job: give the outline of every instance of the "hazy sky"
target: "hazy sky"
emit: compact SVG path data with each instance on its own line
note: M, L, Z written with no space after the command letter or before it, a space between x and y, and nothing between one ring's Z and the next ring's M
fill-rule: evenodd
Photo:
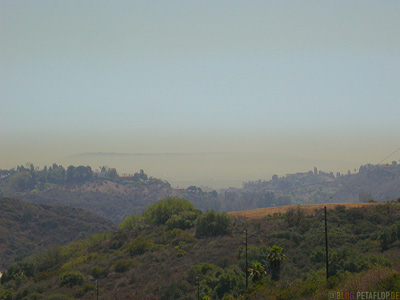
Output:
M55 162L65 165L83 163L95 168L105 163L121 172L134 172L143 167L148 174L177 182L199 182L216 186L251 179L270 179L271 174L307 171L316 166L327 171L347 171L365 163L377 163L400 146L400 1L80 1L4 1L0 2L1 47L0 66L0 168L11 168L29 162L41 166ZM97 156L78 156L74 154L91 152L118 153L185 153L185 155ZM387 161L400 159L399 152Z

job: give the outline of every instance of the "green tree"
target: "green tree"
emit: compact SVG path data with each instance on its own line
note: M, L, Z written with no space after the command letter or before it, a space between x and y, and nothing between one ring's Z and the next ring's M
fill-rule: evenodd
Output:
M110 168L107 173L107 177L110 179L114 180L118 178L118 174L115 168Z
M201 286L202 294L210 295L212 299L222 299L230 295L237 299L241 291L244 287L244 281L242 273L238 270L233 268L229 268L223 269L218 267L204 277L200 285Z
M94 279L99 279L106 276L107 275L107 271L106 271L102 268L98 266L94 266L91 271L91 275L92 275Z
M196 225L196 236L200 237L203 236L215 236L229 234L232 230L232 218L225 212L221 213L217 213L213 210L211 210L206 213L201 215L197 218Z
M267 275L267 274L264 267L261 263L257 262L253 262L251 268L248 269L250 276L253 282L257 282L261 280L263 277Z
M142 225L145 225L143 216L141 215L134 215L134 214L125 218L118 226L120 230L125 231L133 230L135 228Z
M72 271L63 274L60 279L61 285L62 286L66 285L67 286L72 287L76 285L81 285L83 282L83 275L81 272L77 271Z
M167 197L167 198L156 203L148 207L143 214L144 218L146 222L155 225L165 225L172 216L176 215L180 215L189 212L193 212L197 216L201 211L196 210L193 205L188 200L172 197Z
M129 249L129 253L131 257L138 255L141 255L145 253L149 250L150 250L153 244L153 241L151 240L146 240L146 239L142 237L139 237L130 243Z
M381 251L383 252L389 249L390 244L387 230L385 230L380 236L379 238L380 242Z
M75 166L69 166L67 170L67 183L83 183L92 179L93 175L93 174L92 170L90 166L85 167L83 166L73 167Z
M274 246L268 249L269 254L268 254L267 258L269 261L271 269L271 279L275 281L279 280L280 276L281 264L285 259L285 255L282 253L284 249L278 246Z
M16 189L22 191L27 190L33 188L34 185L32 181L33 181L33 179L31 173L28 171L23 171L16 173L11 179L11 185Z
M171 230L175 228L177 228L183 230L188 229L194 226L196 218L197 218L200 213L201 212L193 211L186 211L179 214L175 214L170 217L166 223L168 229Z

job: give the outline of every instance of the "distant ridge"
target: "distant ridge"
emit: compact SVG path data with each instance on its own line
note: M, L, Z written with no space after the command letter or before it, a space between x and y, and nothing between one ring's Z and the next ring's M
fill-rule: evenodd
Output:
M256 154L253 152L161 152L145 153L141 152L135 153L129 153L107 152L85 152L83 153L79 153L71 155L69 156L71 157L75 157L96 156L154 156L175 155L216 155L237 154Z

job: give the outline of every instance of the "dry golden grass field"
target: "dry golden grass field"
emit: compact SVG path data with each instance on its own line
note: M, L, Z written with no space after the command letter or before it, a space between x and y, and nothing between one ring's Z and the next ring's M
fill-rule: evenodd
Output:
M259 219L263 218L268 215L278 214L281 213L285 213L290 209L295 209L299 208L305 212L305 214L310 215L314 214L316 210L322 210L326 206L328 210L333 209L337 206L345 206L346 209L351 208L356 208L364 206L379 205L384 203L330 203L328 204L320 204L300 205L296 205L275 207L263 208L245 211L235 212L230 212L229 214L234 217L241 216L252 219Z

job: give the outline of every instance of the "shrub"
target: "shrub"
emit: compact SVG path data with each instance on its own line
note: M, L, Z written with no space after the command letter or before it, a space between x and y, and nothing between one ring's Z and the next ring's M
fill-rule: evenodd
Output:
M175 214L170 217L166 223L168 229L170 230L176 228L181 229L183 230L188 229L194 226L196 218L198 217L199 213L198 213L194 211L186 211L179 214Z
M112 267L116 273L122 273L128 271L133 265L133 261L129 259L121 259L117 261Z
M191 291L192 287L188 282L183 280L182 282L176 283L175 282L162 289L161 292L160 300L183 299L188 299L185 297L189 291Z
M7 290L0 291L0 299L3 300L12 300L13 298L13 291L11 289L7 289Z
M232 218L225 212L221 213L217 213L213 210L211 210L206 213L199 216L196 223L196 236L200 237L203 236L215 236L229 234L232 230Z
M44 299L49 300L71 300L72 298L66 295L60 294L55 294L51 295Z
M376 285L377 289L380 290L388 291L393 292L398 292L400 289L400 274L398 273L397 273L390 275L384 279Z
M81 287L79 289L75 294L76 299L77 298L80 298L84 296L87 292L91 291L96 290L96 286L95 285L86 283Z
M201 279L210 271L217 267L214 265L208 263L202 262L200 262L190 268L187 273L188 283L189 281L192 285L193 284L196 282L196 277L198 277Z
M76 285L81 285L83 282L83 276L81 272L77 271L69 271L71 272L64 273L61 277L60 282L61 280L61 286L68 285L66 286L72 287Z
M133 215L126 217L124 221L119 224L119 229L123 231L128 231L133 229L143 224L144 220L143 216Z
M27 277L31 277L34 276L35 272L35 266L33 263L23 262L19 262L17 263L12 265L8 268L7 272L4 273L0 280L2 284L3 284L10 280L16 280Z
M335 251L331 251L329 258L329 275L332 276L337 275L343 272L349 272L353 273L360 272L363 270L367 269L370 264L370 262L366 256L362 255L353 249L349 248L345 248ZM379 262L377 258L371 258L371 262Z
M30 294L25 298L22 300L40 300L44 299L44 296L39 293L35 292L35 293Z
M117 232L112 236L109 247L114 250L116 250L122 247L126 241L127 240L127 236L126 233L122 232Z
M145 211L143 215L146 222L155 225L165 225L170 218L175 215L184 215L183 220L187 219L183 213L187 212L186 216L194 216L188 212L192 212L196 217L200 212L194 208L193 204L186 200L172 197L169 197L152 205L148 207ZM171 221L171 225L175 223L175 225L179 224L178 217L173 217L177 220Z
M237 299L241 291L244 287L244 278L243 274L239 270L230 268L225 269L217 268L205 276L203 280L201 281L200 286L204 294L210 295L212 299L222 299L226 295L232 295Z
M186 253L183 249L178 249L180 248L176 249L177 251L177 257L182 257L187 254Z
M165 237L164 237L170 245L176 246L183 242L184 243L191 243L195 241L196 240L192 235L187 232L176 228L172 230L167 232L166 231Z
M91 275L92 275L94 279L99 279L106 276L107 275L107 271L103 270L101 267L97 266L96 266L94 267L93 267L91 271Z
M142 237L139 237L130 243L129 249L129 253L131 257L136 255L140 255L143 254L148 251L152 248L153 242L152 240L147 240Z

